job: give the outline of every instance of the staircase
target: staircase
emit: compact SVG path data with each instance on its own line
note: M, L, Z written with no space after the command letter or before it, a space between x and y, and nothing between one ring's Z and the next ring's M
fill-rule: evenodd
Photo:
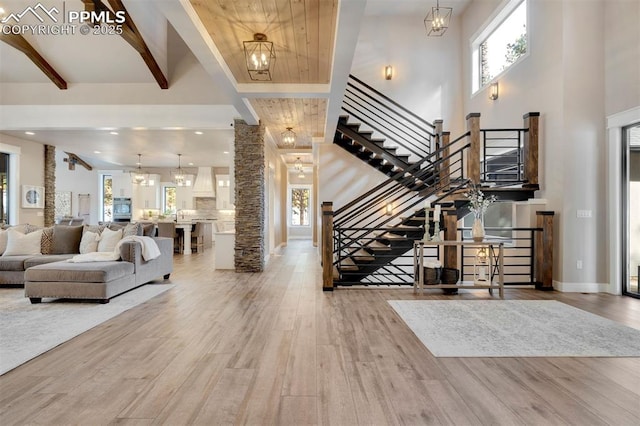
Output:
M523 164L523 147L527 129L504 129L482 130L474 134L470 131L450 142L446 132L425 121L351 75L342 106L344 114L339 117L333 142L388 177L386 181L335 211L333 217L333 248L331 252L334 286L355 285L413 284L413 268L411 252L415 241L423 238L425 231L425 216L433 214L424 208L425 199L462 218L468 213L468 202L464 194L470 182L480 183L486 195L495 195L497 199L514 201L532 198L537 187L537 174L534 185L527 181ZM382 206L392 205L390 212ZM480 137L484 148L480 153ZM438 222L444 223L442 216Z

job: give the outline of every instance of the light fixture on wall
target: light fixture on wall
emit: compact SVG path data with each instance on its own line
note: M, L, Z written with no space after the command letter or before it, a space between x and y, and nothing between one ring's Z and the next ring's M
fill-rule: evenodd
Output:
M252 40L243 42L246 64L251 80L262 81L271 81L273 69L276 57L274 48L272 42L267 41L267 35L260 33L255 33Z
M432 7L431 10L424 19L425 28L427 32L427 36L442 36L446 31L449 26L452 13L452 7L439 7L439 0L437 0L436 7Z
M295 146L296 138L296 134L297 133L293 132L292 127L287 127L285 131L281 133L281 139L283 144L285 148L292 148Z
M133 171L130 172L132 183L135 184L145 186L153 186L154 182L149 178L149 173L142 170L141 163L141 154L136 154L138 155L137 168Z
M495 100L498 99L499 95L499 87L498 82L495 82L490 85L489 97L491 100Z
M303 165L301 160L298 156L294 163L294 167L296 171L301 172L302 172L303 168Z
M186 175L185 171L181 167L181 155L183 154L177 154L178 156L179 163L178 167L173 174L173 182L178 186L189 186L190 182L186 180Z
M393 213L393 204L390 202L388 202L385 206L385 214L391 216Z
M387 65L384 69L384 74L385 80L391 80L393 76L393 68L391 65Z

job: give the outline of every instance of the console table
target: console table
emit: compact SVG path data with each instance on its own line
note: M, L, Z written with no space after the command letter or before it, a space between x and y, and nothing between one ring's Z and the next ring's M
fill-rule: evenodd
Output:
M424 292L424 282L425 278L424 265L424 256L425 248L431 246L438 247L438 253L441 246L453 246L479 248L486 247L488 252L488 271L489 283L480 285L460 280L455 284L440 284L428 285L428 288L475 289L488 289L491 295L494 289L498 289L500 298L504 299L504 243L485 241L481 242L469 241L431 241L427 242L421 241L415 241L413 249L414 257L414 292L420 290ZM497 281L494 281L494 273L497 268Z

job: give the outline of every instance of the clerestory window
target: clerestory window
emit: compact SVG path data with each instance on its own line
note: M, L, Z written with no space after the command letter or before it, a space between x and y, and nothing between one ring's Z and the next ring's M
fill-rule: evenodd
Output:
M471 44L473 69L472 76L472 92L475 93L486 86L521 58L525 57L528 52L527 19L527 0L511 0L494 16L479 34L473 40Z

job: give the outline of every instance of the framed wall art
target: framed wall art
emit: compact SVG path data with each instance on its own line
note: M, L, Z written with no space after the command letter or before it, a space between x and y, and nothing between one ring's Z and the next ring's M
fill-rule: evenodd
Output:
M21 204L23 208L44 208L44 187L39 186L23 185L22 188L22 200Z

